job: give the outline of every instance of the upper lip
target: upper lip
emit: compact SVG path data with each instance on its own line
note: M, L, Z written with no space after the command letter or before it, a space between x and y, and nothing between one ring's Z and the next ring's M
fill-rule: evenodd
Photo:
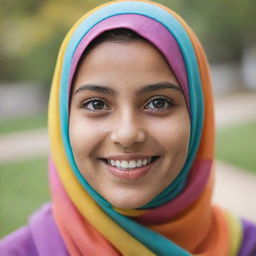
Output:
M103 159L112 160L134 160L145 159L153 157L157 157L157 155L141 154L133 154L135 153L131 154L117 155L114 155L103 157Z

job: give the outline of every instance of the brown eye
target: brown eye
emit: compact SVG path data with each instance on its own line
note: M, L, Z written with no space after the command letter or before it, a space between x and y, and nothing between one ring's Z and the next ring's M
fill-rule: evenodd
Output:
M158 109L161 108L165 107L166 101L167 100L161 99L156 99L152 101L152 105L153 107Z
M104 109L105 103L101 101L97 100L93 101L91 104L93 109L100 110L100 109Z
M150 110L157 111L165 110L174 105L174 103L169 99L161 97L159 97L152 99L145 107L145 108Z
M110 108L103 100L99 99L91 99L89 100L88 100L82 104L82 107L85 108L90 111L94 111L109 110Z

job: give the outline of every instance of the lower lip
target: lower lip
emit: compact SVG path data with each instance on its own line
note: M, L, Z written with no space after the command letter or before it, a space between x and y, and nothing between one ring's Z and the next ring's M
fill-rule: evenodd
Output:
M119 169L106 163L105 164L109 172L116 177L122 179L131 180L135 180L140 178L144 176L149 172L151 168L153 163L151 163L145 166L138 168L129 170L125 170Z

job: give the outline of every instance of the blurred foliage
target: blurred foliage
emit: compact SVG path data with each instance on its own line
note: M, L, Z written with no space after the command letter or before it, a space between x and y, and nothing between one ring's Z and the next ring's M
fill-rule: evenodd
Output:
M250 122L237 125L236 126L228 127L218 130L217 135L217 139L216 152L217 158L230 163L239 167L256 172L256 161L255 157L256 147L256 120Z
M27 0L17 1L1 0L0 23L0 31L1 35L0 44L0 74L1 80L34 80L49 84L52 76L57 55L60 44L68 30L76 20L86 12L104 1L64 0Z
M158 2L160 2L170 7L179 13L193 29L199 37L202 42L204 47L211 62L239 61L241 58L243 47L245 47L256 42L255 24L256 20L255 14L256 6L256 0L217 0L213 1L195 0L181 0L173 1L163 0Z
M1 80L34 80L49 84L51 79L59 47L64 37L68 30L76 20L86 12L94 7L108 1L90 0L1 0L0 17L0 76ZM198 35L206 49L207 54L212 62L229 61L239 61L241 57L243 47L256 42L255 23L256 0L217 0L213 1L197 0L160 0L155 2L163 3L179 13L190 25Z

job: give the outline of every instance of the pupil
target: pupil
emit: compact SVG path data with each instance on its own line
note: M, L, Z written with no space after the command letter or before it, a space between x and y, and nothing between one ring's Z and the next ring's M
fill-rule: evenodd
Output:
M153 106L156 108L163 108L165 103L163 99L156 99L154 100L153 101Z
M102 109L104 107L104 103L100 101L93 101L93 108L96 109Z

